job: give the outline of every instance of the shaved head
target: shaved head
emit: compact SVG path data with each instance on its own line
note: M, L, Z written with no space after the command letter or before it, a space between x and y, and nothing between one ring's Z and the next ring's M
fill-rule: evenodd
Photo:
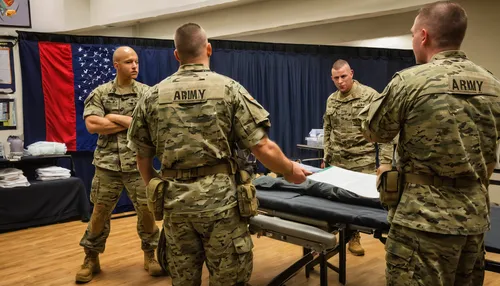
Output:
M440 1L428 5L420 9L419 13L415 22L415 28L420 29L426 29L432 41L435 48L444 49L444 48L455 49L459 49L465 36L467 25L467 15L464 9L457 3L450 1Z
M343 60L344 59L340 59L335 62L334 63L332 68L336 70L338 70L344 67L345 66L347 66L348 69L350 69L350 67L347 61Z
M176 31L174 37L175 48L180 59L183 62L189 61L203 56L207 49L208 41L206 33L202 27L197 24L193 23L188 23L179 27Z
M133 55L137 56L136 52L130 47L126 46L122 46L118 48L117 48L113 54L113 62L117 62L121 61L129 56Z

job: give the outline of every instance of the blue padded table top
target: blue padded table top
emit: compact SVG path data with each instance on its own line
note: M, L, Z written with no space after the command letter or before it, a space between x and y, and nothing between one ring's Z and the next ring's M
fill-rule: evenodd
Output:
M387 220L387 211L383 209L377 199L367 198L361 197L349 191L330 185L307 180L305 183L297 185L289 183L279 178L273 178L264 176L254 180L254 184L257 189L257 195L259 202L261 208L273 210L314 219L326 221L333 224L336 223L351 224L364 227L376 229L381 231L388 232L390 225ZM488 252L500 253L500 206L491 206L491 230L485 234L485 247Z
M390 226L387 220L387 211L382 208L378 202L368 198L362 198L348 191L326 184L308 181L306 183L298 185L288 184L280 179L276 179L268 177L260 177L254 181L257 191L260 207L266 209L270 209L296 215L334 223L352 224L384 231L388 231Z

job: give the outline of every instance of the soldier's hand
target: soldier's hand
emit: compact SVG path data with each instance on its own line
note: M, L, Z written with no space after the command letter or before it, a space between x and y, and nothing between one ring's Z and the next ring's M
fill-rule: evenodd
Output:
M309 171L308 171L302 167L296 162L291 162L292 164L292 169L288 174L284 174L284 178L289 182L297 184L303 183L307 178L305 177L313 174Z
M326 168L325 167L325 163L326 162L322 161L320 167L322 169Z
M388 171L392 169L392 165L390 164L381 164L377 170L376 171L376 175L378 176L382 173L386 171Z

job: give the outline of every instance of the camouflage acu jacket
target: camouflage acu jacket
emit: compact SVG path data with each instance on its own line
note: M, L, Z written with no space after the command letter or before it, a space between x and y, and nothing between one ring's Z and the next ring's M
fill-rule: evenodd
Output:
M378 94L375 90L356 81L349 92L345 94L337 91L328 97L326 111L323 118L324 138L324 159L328 164L354 171L369 173L376 173L376 148L375 144L367 141L363 136L361 130L361 122L358 118L358 115L362 109L370 103ZM380 150L379 159L381 164L390 164L392 160L393 145L389 144L380 144Z
M469 179L478 183L468 187L437 186L406 183L400 202L394 212L392 223L420 230L445 234L463 235L480 234L489 229L489 198L486 184L488 180L487 165L496 162L496 148L500 130L500 82L488 72L467 59L466 55L460 51L445 51L435 55L429 63L413 67L397 73L381 95L366 109L360 115L363 122L362 127L367 138L380 142L386 142L392 139L399 133L398 152L398 167L401 172L406 173L454 178Z
M160 160L162 169L187 169L218 164L232 158L235 144L245 149L253 148L265 135L270 125L269 114L248 92L244 87L234 80L211 71L202 65L190 64L181 66L177 72L151 88L150 92L141 100L134 114L128 135L130 141L129 146L144 157L152 157L156 155ZM165 210L172 218L185 216L189 213L197 213L197 217L211 217L226 206L236 202L234 175L220 174L201 177L193 180L170 180L169 187L165 200Z
M132 93L126 94L121 94L118 90L114 80L97 87L87 98L84 104L84 111L83 116L84 118L90 115L95 115L103 117L108 113L131 116L139 100L150 87L146 85L133 80ZM93 164L98 167L114 171L129 172L137 172L136 161L136 153L127 147L127 129L115 134L103 135L99 135L94 156Z

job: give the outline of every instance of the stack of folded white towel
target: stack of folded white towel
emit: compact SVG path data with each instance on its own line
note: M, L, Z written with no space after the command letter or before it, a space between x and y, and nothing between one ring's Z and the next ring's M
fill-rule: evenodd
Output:
M48 167L40 168L36 169L37 176L37 180L47 181L50 180L66 179L71 177L71 171L68 169L56 166L50 166L52 167Z
M23 174L23 171L19 169L13 168L2 168L4 169L0 169L0 187L3 188L24 187L30 186L30 184L27 179Z
M61 154L65 154L67 150L67 148L65 144L56 142L38 141L38 142L28 145L27 148L28 153L34 156L45 155Z

